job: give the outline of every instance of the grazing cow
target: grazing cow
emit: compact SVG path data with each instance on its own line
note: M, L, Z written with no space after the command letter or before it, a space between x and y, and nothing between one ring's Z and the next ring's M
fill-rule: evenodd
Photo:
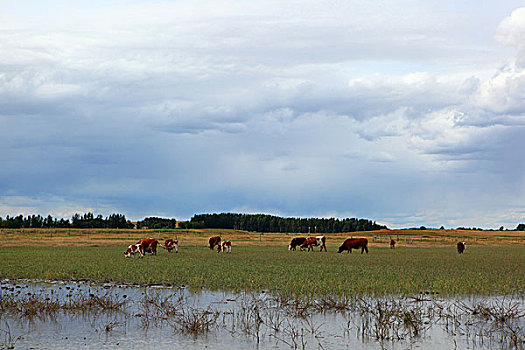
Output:
M320 251L323 251L323 247L326 253L326 250L327 252L325 241L326 243L326 239L325 236L316 236L317 243L320 247Z
M231 253L231 241L224 241L219 245L217 247L217 251L218 253L222 251L222 252Z
M323 236L318 236L314 237L309 237L300 245L301 250L308 247L308 251L312 250L313 252L313 247L315 246L319 246L321 247L320 251L325 250L326 252L325 237Z
M168 239L166 239L164 243L164 245L160 244L162 248L166 249L170 254L172 250L175 249L175 252L178 253L178 240Z
M143 257L146 252L153 254L151 255L156 255L158 242L156 239L150 238L140 239L136 244L130 245L126 251L127 252L124 252L125 257L129 257L134 254L138 252L139 253L139 257Z
M466 243L464 242L458 242L457 245L457 250L459 254L462 254L464 251L466 247Z
M289 250L293 250L295 251L297 246L301 246L306 240L306 238L302 237L296 237L295 239L294 237L289 245Z
M143 257L144 255L144 253L142 249L141 248L140 244L132 244L134 245L129 245L127 249L124 253L125 257L129 257L135 254L135 253L139 253L140 254L139 257Z
M395 248L396 241L392 239L391 238L390 244L390 248L393 249Z
M340 247L338 253L340 253L345 250L347 250L350 254L352 249L357 249L361 248L361 253L362 255L364 250L368 255L368 250L367 246L369 241L365 238L357 238L355 239L346 239Z
M211 237L209 240L209 246L210 250L214 250L213 249L216 245L220 245L221 241L221 237L219 236L214 236L216 237Z

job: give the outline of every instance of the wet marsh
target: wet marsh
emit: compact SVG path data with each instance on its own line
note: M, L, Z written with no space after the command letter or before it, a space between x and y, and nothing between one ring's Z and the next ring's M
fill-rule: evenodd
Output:
M371 245L370 254L338 254L332 241L327 252L289 252L286 246L234 245L232 254L219 254L199 245L181 244L178 255L160 249L157 256L123 258L124 245L80 246L4 246L0 251L0 276L2 280L0 306L0 349L35 348L67 349L76 347L93 348L170 348L199 349L205 347L220 349L274 348L291 349L326 349L333 348L390 349L420 347L427 349L458 348L508 348L523 349L525 345L525 246L468 246L466 253L459 256L454 247L400 247L396 249Z
M325 349L334 348L391 349L422 346L426 349L459 348L477 348L481 349L508 348L522 349L525 345L525 301L522 295L507 296L444 298L436 295L394 296L371 297L361 296L302 298L264 292L240 293L214 292L203 290L196 292L183 288L156 286L143 287L112 284L101 285L96 283L19 280L3 280L0 307L0 348L69 348L81 346L85 348L116 347L128 348L139 347L162 349L173 348L202 348L206 346L219 349L275 348L290 349Z
M286 247L234 247L232 254L219 254L204 247L188 247L181 245L179 254L170 253L160 250L157 256L147 256L143 259L123 257L123 248L118 246L86 247L12 247L0 250L0 277L5 278L16 278L74 280L86 279L101 282L114 282L147 284L152 283L230 291L256 291L265 290L293 295L350 295L355 293L370 295L409 294L430 292L445 295L466 295L521 294L525 289L525 246L507 247L469 247L464 254L458 255L454 247L426 248L401 248L392 250L387 248L370 248L370 254L340 254L329 248L328 252L289 252Z

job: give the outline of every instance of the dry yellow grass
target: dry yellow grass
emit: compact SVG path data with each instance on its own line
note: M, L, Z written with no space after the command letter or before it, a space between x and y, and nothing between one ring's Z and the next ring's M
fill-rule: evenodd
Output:
M231 240L234 246L287 246L291 238L298 236L306 236L307 234L264 233L217 229L189 230L176 229L172 230L128 230L106 229L1 229L0 234L0 246L34 246L38 245L57 246L126 246L137 241L141 238L150 237L160 240L177 237L181 246L206 246L209 237L220 234L224 240ZM388 246L391 238L397 242L396 247L410 246L427 247L434 247L455 245L459 241L465 241L469 245L487 245L494 246L525 245L525 231L481 231L459 230L381 230L377 231L338 233L323 234L327 237L327 247L337 248L347 237L365 237L369 239L370 246Z

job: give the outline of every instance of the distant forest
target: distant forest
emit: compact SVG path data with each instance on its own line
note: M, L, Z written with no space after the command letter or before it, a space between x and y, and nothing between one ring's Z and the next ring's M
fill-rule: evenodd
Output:
M101 215L96 216L90 212L82 215L78 213L72 216L71 220L62 218L60 219L54 218L50 215L43 217L39 215L24 216L20 215L11 217L9 215L4 219L0 217L0 228L133 228L134 224L130 221L126 219L125 215L121 214L112 214L105 218Z
M178 227L182 229L198 229L203 228L232 229L261 232L306 233L333 233L380 230L388 228L373 221L365 219L349 218L340 219L334 218L286 218L263 214L218 213L220 214L196 214L188 221L178 221ZM145 229L176 229L178 220L171 218L147 217L135 224L126 219L125 215L116 213L110 215L106 217L89 212L84 214L75 214L70 219L54 218L50 215L44 218L40 215L12 216L7 215L5 219L0 216L0 228L109 228L128 229L132 228ZM483 230L480 228L458 227L457 230ZM521 223L514 230L525 231L525 224ZM426 230L425 225L411 230ZM498 230L503 231L505 227L501 226Z
M9 215L4 219L0 216L0 228L118 228L135 228L135 225L122 214L112 214L105 218L101 215L95 216L93 213L89 212L84 214L76 214L72 216L71 220L62 218L60 219L54 218L50 215L43 217L39 215L31 215L25 217L21 215L9 217ZM136 228L161 229L172 229L176 228L176 218L169 219L154 217L148 217L141 221L137 221Z
M341 219L331 218L327 219L321 218L286 218L269 215L260 214L219 213L221 214L198 214L193 216L189 222L184 222L180 223L180 228L212 228L233 229L262 232L304 233L308 232L313 233L332 233L364 231L387 229L387 226L375 224L376 222L364 219L350 218Z
M170 219L155 217L148 217L143 220L137 222L137 228L140 229L172 229L176 228L177 222L175 218Z

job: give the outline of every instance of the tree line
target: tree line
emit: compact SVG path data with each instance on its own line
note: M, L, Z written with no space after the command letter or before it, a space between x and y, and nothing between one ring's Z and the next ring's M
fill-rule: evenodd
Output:
M187 222L180 223L180 228L212 228L233 229L262 232L303 233L309 232L313 234L316 233L334 233L377 230L384 229L388 229L386 226L377 224L375 221L365 219L349 218L342 219L332 218L286 218L263 214L218 213L220 214L196 214Z
M77 213L72 216L71 220L62 218L60 219L54 218L50 215L43 217L40 215L29 215L25 217L21 215L10 217L8 214L4 220L1 216L0 219L0 228L132 228L135 226L122 214L112 214L104 218L101 214L96 216L93 213L89 212L82 215Z
M148 217L143 220L137 222L137 228L140 229L172 229L176 228L177 222L174 218L170 219L155 217Z
M232 229L261 232L304 233L334 233L379 230L388 228L373 221L365 219L349 218L340 219L332 218L286 218L263 214L215 213L213 214L196 214L188 221L179 222L179 228L186 229L214 228L221 229ZM175 218L146 217L135 225L122 214L115 213L105 217L88 212L83 214L76 213L69 219L55 218L50 215L44 218L40 215L12 216L7 215L5 219L0 216L0 228L122 228L157 229L174 229L178 226ZM525 224L521 223L514 229L518 231L525 231ZM469 228L459 227L456 229L471 230L484 230L480 228ZM426 230L425 226L413 229ZM503 231L503 226L498 229Z

